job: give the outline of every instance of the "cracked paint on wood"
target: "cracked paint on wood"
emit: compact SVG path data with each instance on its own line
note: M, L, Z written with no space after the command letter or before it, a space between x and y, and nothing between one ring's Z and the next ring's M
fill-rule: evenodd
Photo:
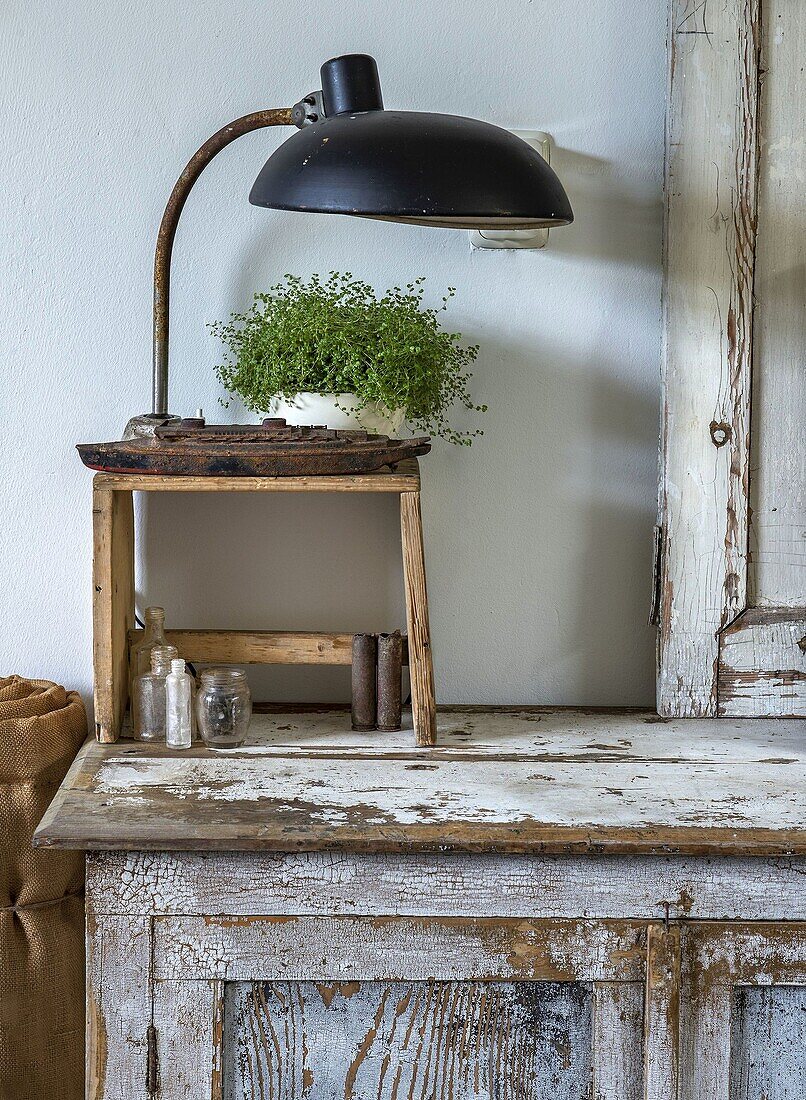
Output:
M159 1049L159 1100L210 1094L216 1099L244 1097L352 1097L445 1096L510 1097L554 1095L598 1100L639 1099L643 1045L641 1004L645 929L629 922L413 921L391 917L362 920L211 916L190 919L167 918L154 920L153 1005Z
M664 284L664 387L660 508L664 550L660 594L658 706L666 715L806 716L806 672L796 646L806 634L803 579L806 562L806 451L802 445L806 398L802 205L806 152L801 123L806 102L802 68L806 30L787 0L730 0L722 4L673 0L670 9L670 87L668 104Z
M206 913L300 915L372 915L499 916L549 918L577 917L725 919L787 919L806 907L806 858L643 857L626 860L609 857L563 857L449 853L372 853L361 856L344 852L275 853L188 853L90 853L87 866L87 886L101 912L144 915Z
M593 1028L593 1081L592 1100L645 1100L643 1088L645 1053L642 1032L644 1013L643 987L637 983L608 983L594 983Z
M151 1016L150 964L151 956L151 922L147 918L119 916L95 915L90 897L87 910L87 1022L86 1096L90 1100L148 1100L146 1087L147 1029Z
M649 925L647 933L646 981L644 1007L644 1036L647 1055L644 1078L644 1100L678 1100L678 1071L680 988L680 926Z
M443 918L432 913L449 881L448 904L467 909L505 910L511 885L526 899L530 870L541 862L527 857L412 855L381 858L326 852L293 857L268 854L111 853L92 856L88 881L89 988L90 996L89 1066L96 1067L91 1095L97 1099L145 1096L146 1035L152 1012L157 1043L157 1095L163 1100L209 1095L219 1100L233 1073L227 1078L226 997L228 982L317 985L323 1004L369 982L385 989L396 983L476 986L491 984L592 983L592 1021L573 1054L589 1053L592 1067L585 1094L596 1100L639 1100L672 1097L674 1036L678 993L681 1028L680 1100L735 1100L727 1085L739 1062L731 1063L731 1020L738 986L806 986L806 926L789 921L744 923L635 921L478 918ZM609 882L628 889L637 865L651 865L699 863L701 888L717 888L729 858L691 861L650 859L548 860L558 883L566 866L611 863ZM119 915L103 913L115 873L121 881L116 894L134 908L153 892L150 904L163 904L172 887L189 915ZM385 906L386 912L373 917L326 915L331 895L342 908ZM399 916L394 907L398 899L423 909L419 918ZM757 865L759 878L791 861L745 861ZM285 897L286 914L265 915L271 897ZM676 900L688 914L697 902L683 887ZM294 897L320 914L301 917L293 913ZM791 896L790 916L802 910L803 893ZM236 893L242 894L241 913L227 912ZM683 962L678 980L675 958L678 935ZM576 894L581 908L587 893L581 876ZM383 1036L391 1062L396 1053L390 1036ZM198 895L186 886L191 879L202 883ZM257 888L264 879L274 880L264 895ZM361 1078L360 1067L354 1077L357 1100ZM601 906L608 907L603 880ZM372 1067L385 1064L380 1052Z
M743 614L720 635L719 712L726 715L754 718L774 713L789 716L806 716L806 609L767 610L751 609ZM804 516L804 536L806 540L806 516ZM806 592L806 570L802 585Z
M806 24L798 7L787 0L764 0L762 7L762 81L759 124L762 137L759 181L758 236L754 286L755 305L750 490L751 497L749 603L756 608L801 608L802 636L806 633L806 452L803 439L806 420L806 326L804 320L806 277L803 196L806 183L806 137L802 123L806 113L806 81L802 70L806 51ZM790 666L758 663L760 669L786 668ZM806 714L806 704L797 713Z
M684 1099L737 1100L761 1100L765 1093L752 1093L747 1097L735 1091L741 1078L741 1056L734 1027L737 999L743 987L778 989L785 986L806 987L806 924L792 921L778 924L764 923L740 925L697 923L682 928L680 1080L681 1095ZM802 912L802 907L791 915L797 918ZM797 1028L798 1024L790 1019L788 1026ZM746 1040L752 1043L755 1036L748 1035Z
M326 981L336 976L343 981L408 979L417 980L491 980L570 981L582 971L590 981L640 981L644 975L645 931L641 922L555 921L550 922L493 918L309 917L211 916L159 918L154 921L153 974L158 980L177 980L190 973L200 980L256 980L270 974L279 979Z
M717 713L718 633L746 607L753 281L756 231L760 14L758 0L728 0L720 5L671 0L669 30L670 81L667 114L663 382L660 505L664 534L659 643L658 705L662 714L709 717Z

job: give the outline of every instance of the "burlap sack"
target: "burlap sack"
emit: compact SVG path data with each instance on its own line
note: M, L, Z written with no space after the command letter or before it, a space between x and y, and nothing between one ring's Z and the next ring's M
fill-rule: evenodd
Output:
M84 1009L83 854L32 849L30 840L35 829L87 733L86 713L79 695L47 681L30 681L14 676L0 679L0 1100L81 1100L84 1093Z

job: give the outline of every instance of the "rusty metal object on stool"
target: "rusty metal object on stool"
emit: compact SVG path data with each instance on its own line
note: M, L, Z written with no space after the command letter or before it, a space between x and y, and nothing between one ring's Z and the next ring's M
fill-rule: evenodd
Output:
M271 477L361 473L370 472L428 452L431 446L429 438L395 439L359 430L330 429L324 426L293 426L278 418L266 418L261 425L206 425L189 418L181 422L158 426L152 436L107 443L77 445L83 463L91 468L107 472L186 476L234 476Z
M376 729L376 674L377 640L375 634L354 634L352 648L352 730L364 732Z
M377 730L384 732L398 731L401 727L402 699L402 661L403 641L399 630L392 633L383 633L378 636L377 645Z

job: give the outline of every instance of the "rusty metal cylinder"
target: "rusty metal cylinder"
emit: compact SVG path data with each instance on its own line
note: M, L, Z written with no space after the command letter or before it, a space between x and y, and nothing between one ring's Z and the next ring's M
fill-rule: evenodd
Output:
M376 729L376 691L377 659L377 640L375 634L354 634L352 645L352 730L357 731L369 731Z
M379 635L377 645L377 730L387 732L395 731L401 729L402 693L402 662L403 640L399 630L392 633Z

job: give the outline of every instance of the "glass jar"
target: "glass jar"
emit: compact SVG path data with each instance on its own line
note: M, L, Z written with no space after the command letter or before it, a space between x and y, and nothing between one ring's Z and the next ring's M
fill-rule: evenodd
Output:
M214 748L234 748L243 744L252 712L251 696L246 675L242 670L231 668L212 668L201 672L201 683L196 699L196 714L199 733L207 745Z
M171 661L177 657L177 648L172 646L164 646L151 649L151 670L135 679L133 702L136 721L133 730L134 737L139 740L152 742L166 739L166 679L171 670Z

